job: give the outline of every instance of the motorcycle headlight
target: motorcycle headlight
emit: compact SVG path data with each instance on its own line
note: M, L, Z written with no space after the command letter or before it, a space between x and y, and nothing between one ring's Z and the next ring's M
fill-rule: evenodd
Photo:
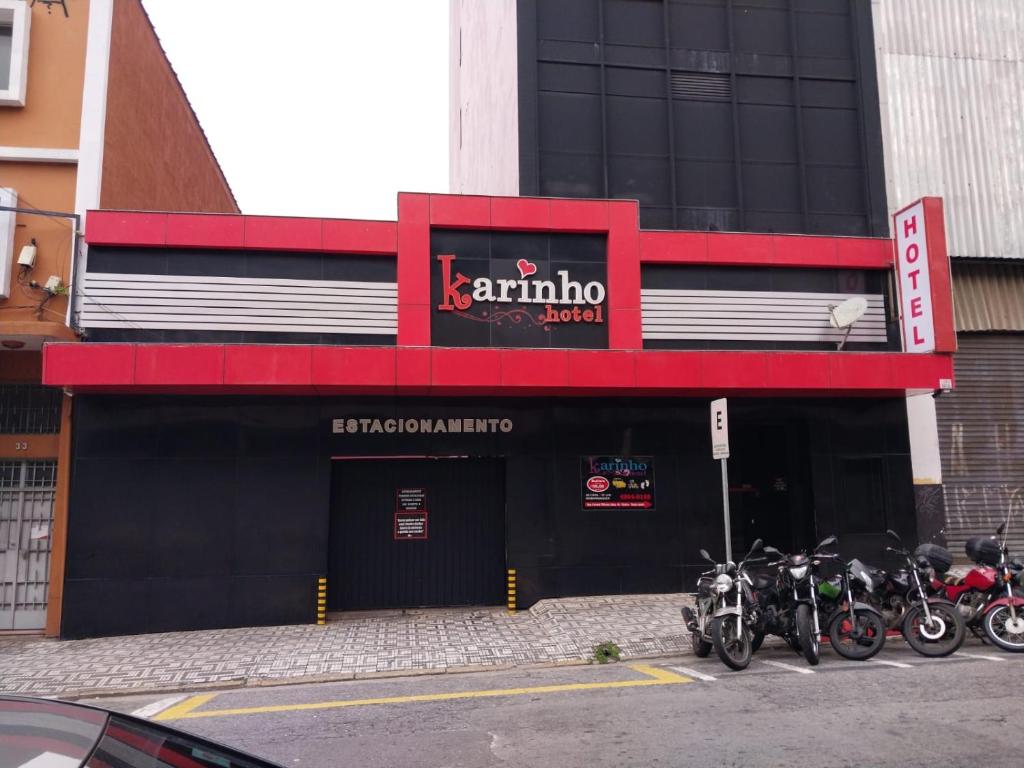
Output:
M726 593L732 589L734 583L732 577L727 574L720 574L715 578L714 585L715 590L720 593Z
M805 564L800 566L790 567L789 570L790 576L795 580L802 580L807 574L809 565Z

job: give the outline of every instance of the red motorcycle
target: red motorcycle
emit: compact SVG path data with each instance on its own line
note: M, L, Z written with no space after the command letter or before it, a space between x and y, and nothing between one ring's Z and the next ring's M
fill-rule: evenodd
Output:
M932 586L941 595L956 605L968 627L979 637L979 626L990 641L1002 649L1013 652L1024 652L1024 596L1014 585L1020 585L1023 566L1019 559L1011 560L1006 548L1005 524L999 527L996 534L1004 536L1001 543L994 537L973 537L966 542L965 549L967 556L978 565L961 578L949 577L945 582L933 577Z

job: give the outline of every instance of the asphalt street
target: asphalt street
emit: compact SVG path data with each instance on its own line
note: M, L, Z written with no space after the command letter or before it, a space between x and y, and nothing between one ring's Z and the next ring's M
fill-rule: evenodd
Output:
M924 659L893 637L881 655L871 662L845 662L826 647L819 667L809 668L801 657L781 648L762 649L746 672L730 672L715 657L660 659L646 662L464 674L450 674L289 686L103 699L90 702L125 712L138 711L175 727L227 743L288 766L607 766L891 766L895 768L977 766L1017 768L1024 764L1024 736L1020 733L1024 656L1006 654L973 640L949 659Z

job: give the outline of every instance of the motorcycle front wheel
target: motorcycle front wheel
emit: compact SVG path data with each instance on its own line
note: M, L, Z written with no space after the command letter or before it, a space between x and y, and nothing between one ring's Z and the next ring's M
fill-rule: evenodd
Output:
M742 617L732 614L713 618L711 625L711 632L713 644L717 654L724 664L734 670L744 670L749 664L753 653L751 634Z
M1024 652L1024 608L1020 607L1016 608L1016 620L1012 615L1008 605L1000 605L988 612L984 617L983 626L986 636L996 645L1004 650L1012 652Z
M871 658L881 650L885 643L886 629L884 620L875 612L862 609L855 609L852 621L849 612L843 612L834 617L829 627L829 639L835 651L845 658L852 660L866 660Z
M697 657L702 658L707 657L712 649L712 644L704 639L701 634L697 632L693 632L691 635L691 643L693 652Z
M966 633L963 618L955 606L942 603L933 603L929 604L932 621L930 626L921 603L917 603L906 610L901 629L903 636L912 649L922 655L929 657L940 657L949 656L959 649L964 641Z
M796 618L796 623L801 652L808 663L813 666L817 665L820 660L820 637L814 632L812 608L806 604L802 604L797 607Z

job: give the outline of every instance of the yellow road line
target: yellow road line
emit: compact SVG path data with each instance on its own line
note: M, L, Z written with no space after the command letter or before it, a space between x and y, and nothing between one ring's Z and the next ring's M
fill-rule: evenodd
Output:
M217 695L211 693L192 696L161 712L151 719L156 721L173 720L185 716L193 710L213 699Z
M645 675L645 679L637 680L565 684L443 693L421 694L389 697L249 707L213 710L193 711L214 696L195 696L163 712L155 720L169 720L330 709L378 705L435 702L482 698L527 695L655 686L690 683L693 679L664 669L642 664L630 664L630 669Z

